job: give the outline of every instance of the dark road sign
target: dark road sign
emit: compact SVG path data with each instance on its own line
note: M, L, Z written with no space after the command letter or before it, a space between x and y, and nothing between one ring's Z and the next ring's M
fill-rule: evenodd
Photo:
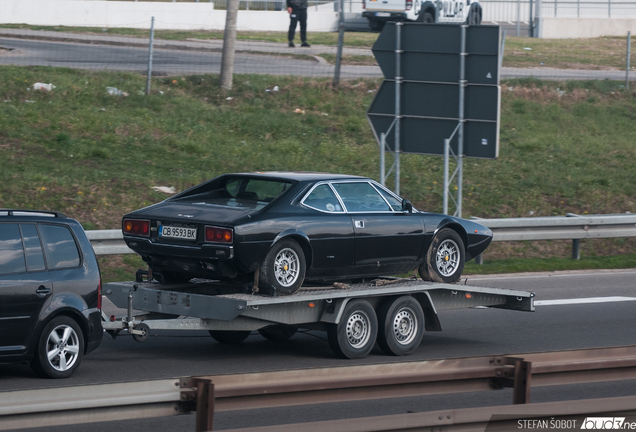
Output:
M461 26L440 24L431 25L404 23L401 28L400 47L400 152L444 155L444 140L452 135L459 121L460 95ZM466 28L464 114L464 134L463 157L494 158L498 157L500 104L499 70L500 30L498 26L470 26ZM367 113L368 119L379 142L381 133L386 133L386 143L390 149L395 150L395 128L391 128L396 115L396 51L397 35L395 24L387 24L374 45L373 52L386 78L379 89ZM458 137L454 136L450 145L456 153Z

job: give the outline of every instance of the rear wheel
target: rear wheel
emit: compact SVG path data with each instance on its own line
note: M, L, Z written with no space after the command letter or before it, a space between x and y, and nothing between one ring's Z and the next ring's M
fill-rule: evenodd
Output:
M443 228L435 237L427 252L425 261L419 266L419 274L423 280L444 283L456 283L460 278L464 267L465 257L464 243L457 232L449 228Z
M352 359L365 357L370 353L374 346L376 341L378 329L378 323L375 311L371 305L365 300L353 300L346 305L339 323L331 325L328 330L328 340L333 351L340 357Z
M33 370L39 375L46 378L65 378L70 377L79 366L81 362L84 351L84 340L82 331L76 321L66 316L59 316L52 319L45 327L40 337L36 350L35 357L32 363Z
M218 342L231 345L238 344L242 342L250 335L251 331L218 331L210 330L209 332L212 337Z
M287 295L294 293L299 289L304 280L306 267L304 254L302 249L296 241L289 239L284 239L274 244L270 250L260 268L260 282L275 288L278 294Z
M435 21L433 15L429 12L420 12L420 14L418 16L418 21L424 23L428 23L428 24L436 22Z
M378 316L379 325L382 326L378 334L378 344L386 354L399 356L412 354L420 345L424 330L424 315L419 302L410 296L402 296L389 301L383 305Z
M276 325L273 326L262 328L258 330L260 334L264 337L269 340L276 341L285 341L289 339L297 332L297 328L295 327L283 325Z

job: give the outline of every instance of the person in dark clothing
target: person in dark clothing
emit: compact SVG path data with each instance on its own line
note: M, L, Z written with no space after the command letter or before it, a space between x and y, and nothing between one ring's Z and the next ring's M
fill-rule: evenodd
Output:
M302 44L300 45L303 47L311 47L307 42L306 36L307 16L308 0L286 0L288 13L290 14L290 25L288 35L289 47L295 47L294 40L297 23L300 22L300 36Z

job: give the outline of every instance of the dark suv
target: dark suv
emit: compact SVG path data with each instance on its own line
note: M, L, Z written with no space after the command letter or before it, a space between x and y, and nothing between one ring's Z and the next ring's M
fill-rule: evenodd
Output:
M101 319L101 280L98 264L91 245L81 225L76 221L56 212L0 209L0 363L30 361L33 369L40 376L52 378L70 377L80 364L83 355L95 350L100 344L103 333Z

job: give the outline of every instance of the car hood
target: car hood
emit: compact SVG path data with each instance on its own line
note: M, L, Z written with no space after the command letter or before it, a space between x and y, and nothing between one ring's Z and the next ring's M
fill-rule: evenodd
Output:
M235 207L201 203L191 203L171 202L167 201L135 212L129 216L141 217L158 220L166 220L177 221L185 223L210 223L226 225L231 225L237 220L250 214L258 213L259 210L254 208L237 206Z

